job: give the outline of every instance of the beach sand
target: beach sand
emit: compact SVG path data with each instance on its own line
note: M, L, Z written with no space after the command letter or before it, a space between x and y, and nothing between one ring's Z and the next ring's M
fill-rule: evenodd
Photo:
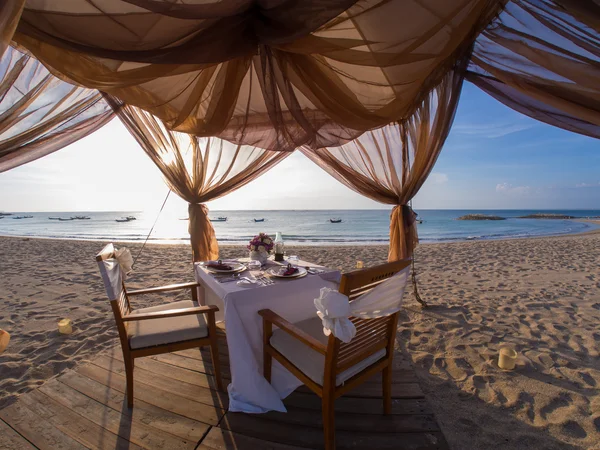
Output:
M600 258L600 233L533 239L420 245L415 255L420 295L431 305L423 310L408 291L399 326L399 344L414 364L422 386L452 449L527 449L600 448ZM0 327L12 334L9 348L0 357L0 409L16 400L19 394L36 387L65 370L118 343L114 322L94 258L103 244L94 242L15 238L0 238ZM193 280L190 251L186 246L147 245L127 286L138 288ZM368 266L386 261L387 247L289 247L288 252L310 261L350 271L360 259ZM498 349L509 344L519 352L516 370L507 372L496 366ZM58 334L56 322L62 317L72 318L75 332L70 337ZM153 297L137 298L134 306L141 307L165 300ZM240 247L224 247L222 257L243 256ZM175 301L186 298L186 293L166 298ZM127 243L135 257L139 245Z

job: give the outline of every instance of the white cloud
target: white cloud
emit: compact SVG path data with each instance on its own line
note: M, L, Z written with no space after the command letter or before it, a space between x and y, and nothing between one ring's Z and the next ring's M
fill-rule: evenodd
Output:
M496 192L511 194L521 195L525 195L531 192L531 186L514 186L509 183L500 183L496 185Z
M447 174L443 173L433 172L429 175L428 179L432 181L430 182L433 184L444 184L448 182L449 178L448 178Z
M600 182L596 183L580 183L575 185L576 188L580 188L595 187L600 187Z
M499 138L508 135L533 128L534 125L530 123L506 122L497 122L495 123L487 123L483 124L471 123L455 124L452 129L454 132L465 135L487 138Z

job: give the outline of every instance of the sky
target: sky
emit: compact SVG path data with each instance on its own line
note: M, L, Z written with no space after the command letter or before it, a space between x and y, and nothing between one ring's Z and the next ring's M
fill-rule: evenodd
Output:
M413 201L414 209L600 209L600 141L543 124L509 109L469 83L465 83L453 127L432 173ZM154 211L159 209L168 191L158 170L116 118L97 132L53 154L7 172L0 173L0 211L30 212L41 211ZM211 210L250 209L362 209L389 208L357 194L334 179L300 153L294 153L269 172L235 192L207 204ZM166 208L185 212L185 203L172 194Z

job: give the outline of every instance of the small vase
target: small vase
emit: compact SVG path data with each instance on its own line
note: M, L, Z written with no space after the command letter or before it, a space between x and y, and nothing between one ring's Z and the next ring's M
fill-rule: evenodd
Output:
M249 256L250 260L258 261L262 264L260 265L265 265L269 256L267 252L254 251L250 251L250 252Z

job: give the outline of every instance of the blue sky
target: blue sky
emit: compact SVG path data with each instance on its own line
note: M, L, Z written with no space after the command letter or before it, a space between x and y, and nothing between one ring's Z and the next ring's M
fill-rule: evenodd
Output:
M558 129L526 117L504 106L469 83L465 84L453 128L432 174L414 201L414 209L600 209L600 141ZM0 210L16 211L157 210L168 192L158 171L118 121L114 119L110 124L88 137L47 157L0 175ZM352 192L298 153L289 157L267 174L228 196L210 203L210 209L345 209L386 207ZM185 204L172 195L167 208L184 211Z

